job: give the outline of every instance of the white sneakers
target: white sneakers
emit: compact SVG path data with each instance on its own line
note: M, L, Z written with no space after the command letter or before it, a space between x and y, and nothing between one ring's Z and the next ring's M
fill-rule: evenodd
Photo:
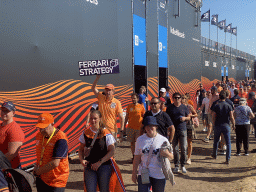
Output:
M179 167L175 167L173 171L173 173L179 173L180 171ZM181 172L183 173L187 173L187 171L185 167L181 167Z

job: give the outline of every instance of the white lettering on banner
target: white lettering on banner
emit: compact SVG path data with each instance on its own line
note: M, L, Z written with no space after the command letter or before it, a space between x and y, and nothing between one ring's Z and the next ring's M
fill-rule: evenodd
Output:
M98 5L98 0L86 0L86 1L96 5Z
M205 61L205 66L209 66L209 61Z
M249 71L251 71L251 68L249 68Z
M170 33L172 33L172 34L182 38L185 38L185 33L184 32L182 33L178 31L180 30L176 29L176 30L170 26Z
M159 51L162 51L162 44L163 43L159 42Z
M94 67L105 66L109 66L108 60L101 60L101 61L100 63L100 59L97 64L97 61L89 61L79 62L79 68L83 68Z
M139 36L135 35L135 46L139 46Z
M160 7L164 9L165 9L165 4L161 2L160 3Z
M213 67L217 68L215 67L217 67L217 63L215 62L213 62Z
M101 74L111 74L113 70L113 67L105 67L101 68L97 68L91 69L93 68L85 69L81 69L79 70L80 74L80 76L94 75Z

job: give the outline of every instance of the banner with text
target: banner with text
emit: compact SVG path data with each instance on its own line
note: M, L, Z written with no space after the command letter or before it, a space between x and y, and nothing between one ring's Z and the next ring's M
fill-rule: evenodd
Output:
M82 76L100 75L107 74L112 74L119 73L119 64L118 59L104 59L102 60L98 60L80 61L78 62L79 70L79 75Z

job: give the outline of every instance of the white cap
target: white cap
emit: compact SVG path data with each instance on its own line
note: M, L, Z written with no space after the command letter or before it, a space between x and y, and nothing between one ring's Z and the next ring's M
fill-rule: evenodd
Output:
M161 92L165 93L166 91L166 89L165 88L161 88L160 91Z

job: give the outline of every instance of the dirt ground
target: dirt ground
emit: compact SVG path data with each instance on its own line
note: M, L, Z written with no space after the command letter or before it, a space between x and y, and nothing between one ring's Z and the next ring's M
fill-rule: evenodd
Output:
M231 135L232 139L232 154L229 166L223 163L226 157L223 155L219 155L216 160L210 158L211 150L212 152L213 140L209 143L205 143L201 140L205 137L206 133L202 132L202 125L197 130L197 136L199 138L193 141L192 165L186 165L187 170L187 174L176 174L175 177L176 185L172 186L168 180L167 183L165 192L173 191L180 192L178 191L187 192L185 191L193 192L206 192L239 191L243 192L247 191L249 192L256 191L256 173L255 168L256 162L255 158L256 154L251 152L249 156L244 156L242 151L241 156L234 156L236 149L234 137L235 135L234 130ZM120 168L127 192L133 192L137 191L137 184L134 184L131 180L132 167L131 158L132 158L129 143L125 141L117 146L115 157ZM83 172L82 167L79 163L79 160L72 160L70 163L70 174L67 186L65 192L83 191ZM250 150L256 148L256 140L251 133L250 138ZM173 162L171 167L174 167Z

